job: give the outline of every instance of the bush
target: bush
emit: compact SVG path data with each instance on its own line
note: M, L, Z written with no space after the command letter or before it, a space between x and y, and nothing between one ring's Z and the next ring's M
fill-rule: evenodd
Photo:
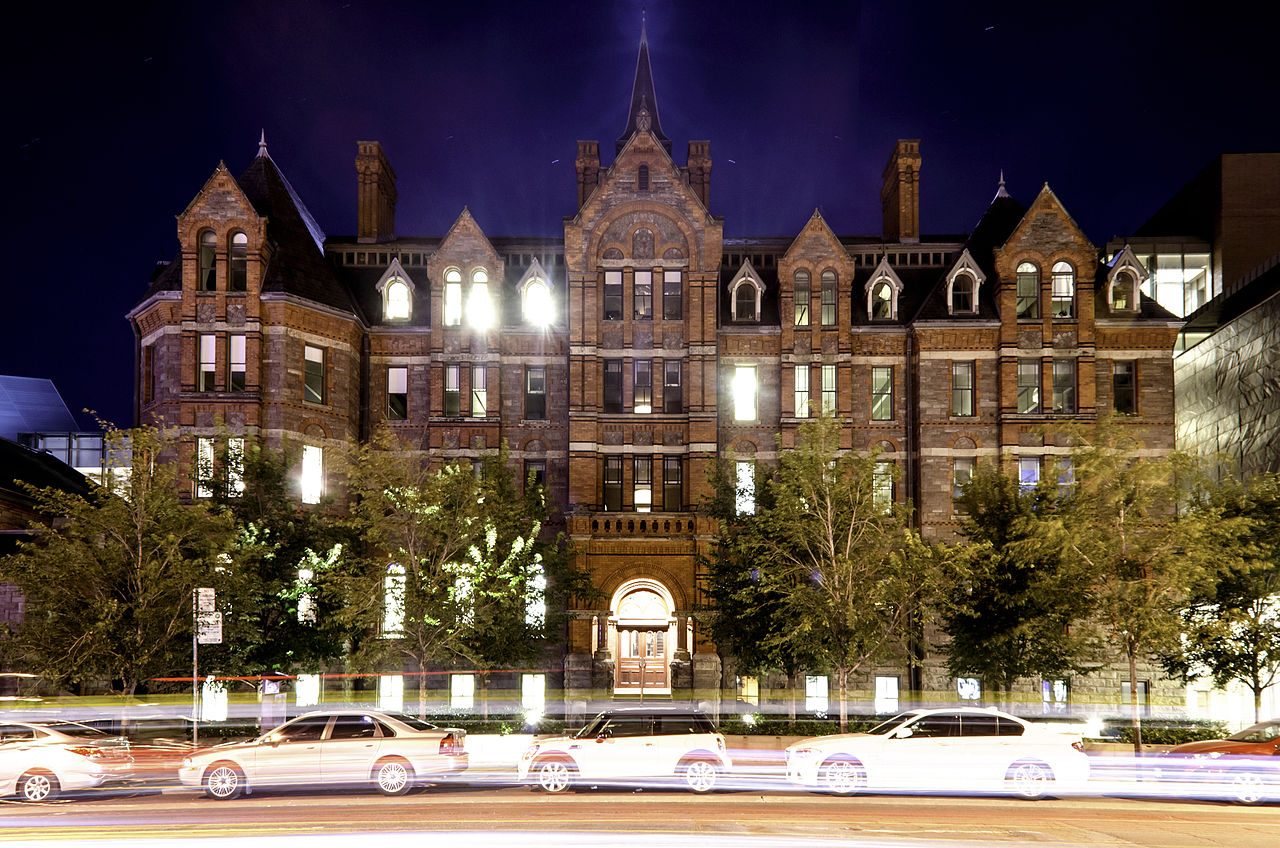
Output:
M838 719L817 719L806 717L793 719L775 716L755 716L751 722L747 721L745 716L732 715L723 717L719 726L720 732L726 735L752 735L797 736L803 737L836 734L840 732ZM870 729L889 717L888 715L880 716L859 716L849 716L848 723L848 732L863 732Z
M1209 720L1143 720L1141 726L1143 745L1176 745L1190 742L1224 738L1229 733L1225 722ZM1130 723L1120 718L1106 721L1101 736L1111 741L1134 744L1134 730Z

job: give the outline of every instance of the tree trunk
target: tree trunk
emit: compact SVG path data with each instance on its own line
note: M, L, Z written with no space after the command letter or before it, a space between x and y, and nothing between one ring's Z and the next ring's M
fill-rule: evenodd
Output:
M482 720L487 720L489 715L488 692L488 672L482 671L478 674L480 693L480 716Z
M842 666L837 671L838 683L839 705L839 725L840 733L848 733L847 697L848 670Z
M1134 750L1136 755L1141 756L1142 748L1141 723L1136 674L1136 657L1133 649L1126 650L1129 668L1130 692L1131 722L1134 734Z
M425 720L427 712L426 707L427 689L426 662L420 658L419 663L418 688L418 717Z
M1262 692L1262 686L1254 684L1253 690L1255 713L1255 723L1259 723L1262 721L1261 714Z
M797 715L797 688L799 675L795 672L792 672L787 675L788 685L788 717L793 723Z

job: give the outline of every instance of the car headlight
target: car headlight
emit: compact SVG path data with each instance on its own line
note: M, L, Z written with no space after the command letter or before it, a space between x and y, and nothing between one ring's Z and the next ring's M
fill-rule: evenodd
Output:
M527 760L532 758L539 750L539 746L535 744L526 749L521 758Z
M1202 753L1196 753L1192 755L1194 759L1216 759L1221 757L1223 753L1219 751L1212 751L1214 752Z
M187 757L182 760L182 768L189 769L194 767L194 763L191 757Z
M811 748L798 748L791 751L792 756L798 759L806 759L816 757L820 753L817 749Z

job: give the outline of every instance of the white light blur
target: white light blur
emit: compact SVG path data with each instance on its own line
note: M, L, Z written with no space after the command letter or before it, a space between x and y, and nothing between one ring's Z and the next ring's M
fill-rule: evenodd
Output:
M478 330L485 330L492 326L493 320L493 310L489 296L487 283L476 282L471 285L467 303L467 321L472 328Z
M528 284L525 290L524 317L526 321L537 326L545 327L551 324L553 319L553 306L547 285L542 280L534 280Z

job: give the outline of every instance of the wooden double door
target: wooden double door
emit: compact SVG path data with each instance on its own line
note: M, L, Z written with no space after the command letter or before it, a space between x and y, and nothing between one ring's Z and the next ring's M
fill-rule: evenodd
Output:
M670 685L669 633L667 627L630 627L621 624L618 629L618 646L616 672L616 690L620 692L669 691Z

